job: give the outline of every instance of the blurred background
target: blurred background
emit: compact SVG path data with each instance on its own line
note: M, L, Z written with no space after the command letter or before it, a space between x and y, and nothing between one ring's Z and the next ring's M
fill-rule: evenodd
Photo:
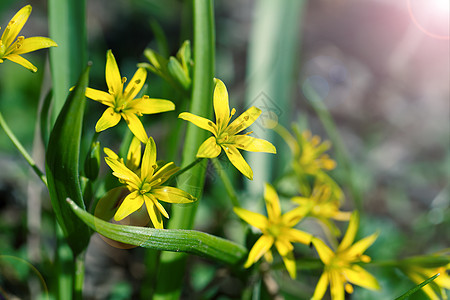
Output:
M224 81L228 88L231 105L241 109L253 104L267 106L275 119L289 128L291 121L309 127L313 133L328 139L327 134L312 105L305 88L312 88L331 114L351 160L354 173L351 179L362 197L362 206L366 216L362 228L362 235L380 230L380 238L368 253L374 258L391 259L434 252L450 246L449 182L450 164L450 83L449 0L364 0L266 1L240 0L216 1L216 76ZM93 61L89 86L105 90L104 70L106 50L112 49L124 76L130 78L136 69L136 63L147 61L142 53L147 46L165 55L174 55L185 39L192 39L190 1L124 0L87 0L89 61ZM0 131L0 255L20 257L38 266L45 266L51 259L51 254L44 252L53 246L51 209L48 196L25 162L17 153L4 133ZM47 49L25 56L39 68L37 75L9 61L0 64L0 110L17 136L43 166L43 156L35 126L39 104L50 84ZM110 254L104 257L114 278L108 287L103 290L108 299L125 299L133 294L133 285L123 272L125 267L130 278L142 279L145 267L131 258L131 252L112 248L96 236L92 242L100 245L94 250ZM24 5L31 4L34 11L20 34L27 36L48 36L46 1L2 0L0 4L0 25L3 29L12 16ZM218 228L217 219L226 203L225 199L216 205L207 199L214 197L216 180L213 174L207 177L206 207L216 212L208 218L198 217L198 229L233 236ZM276 162L267 162L270 156L263 156L262 171L253 163L256 183L239 185L248 193L261 191L258 183L272 176L267 170L279 173ZM27 276L39 277L25 262L9 274L0 266L0 277L21 287ZM191 283L192 290L205 288L211 276L207 262L200 262ZM151 97L166 97L167 86L158 76L149 73L149 91ZM105 108L89 99L85 125L92 128ZM168 133L160 117L156 117L147 123L147 130L159 141ZM398 291L390 281L401 279L400 274L381 272L384 277L381 283L389 292ZM279 151L289 153L286 146L262 126L255 134L275 138ZM355 299L378 299L369 292L356 290ZM338 167L333 176L347 190ZM159 29L164 33L166 44L155 36ZM355 205L349 197L344 205L348 211ZM110 143L121 134L117 133L106 140ZM91 293L101 293L94 286ZM293 7L284 12L281 7ZM46 266L39 270L45 275Z

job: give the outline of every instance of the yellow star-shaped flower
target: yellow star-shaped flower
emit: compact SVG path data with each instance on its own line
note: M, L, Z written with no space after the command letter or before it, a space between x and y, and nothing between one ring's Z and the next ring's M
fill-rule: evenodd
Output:
M308 233L292 228L301 220L303 216L297 208L282 215L278 196L274 188L270 185L266 183L264 197L266 205L268 217L263 216L263 215L240 208L234 207L235 212L238 216L249 224L261 230L263 234L254 245L250 251L245 267L247 268L258 261L263 254L268 262L272 262L273 258L270 249L274 244L281 256L289 273L292 278L296 278L296 265L293 253L293 246L291 243L296 242L306 244L310 244L313 236Z
M144 128L138 117L144 114L152 114L174 110L175 106L171 101L167 100L149 98L146 94L141 98L134 99L141 90L146 80L147 72L144 68L139 68L134 75L130 82L124 90L124 85L126 78L121 76L114 55L108 49L105 75L108 88L108 92L106 92L90 88L86 88L86 97L99 102L108 106L96 125L96 131L100 132L106 129L117 125L121 118L123 117L132 133L142 142L145 144L148 138Z
M19 64L33 72L37 72L37 68L30 62L21 56L21 55L41 49L51 47L57 47L57 44L49 38L45 37L35 37L25 38L22 36L17 37L19 33L25 24L32 10L32 6L28 5L18 11L10 21L6 27L1 37L0 44L0 64L6 59Z
M113 175L120 179L126 186L130 193L125 198L114 216L114 220L119 221L136 211L145 203L150 218L155 228L163 229L163 223L161 213L164 217L169 218L168 214L164 208L158 201L162 201L170 203L191 203L197 199L191 195L177 188L168 186L161 185L180 169L172 162L168 163L162 166L158 167L156 161L156 144L151 136L147 142L142 158L141 167L136 173L129 169L123 162L112 150L105 148L105 152L108 156L104 159L113 171ZM133 150L130 150L127 161L130 167L134 168L138 164L141 159L133 156L133 152L138 148L136 144L132 144Z
M276 153L276 149L270 142L249 136L248 134L239 135L237 134L247 128L254 123L261 113L261 110L253 106L246 111L230 123L231 118L235 113L234 107L230 114L228 95L226 88L222 81L216 79L213 100L214 112L215 110L216 123L202 117L186 112L180 114L179 118L186 120L203 129L210 131L215 136L212 136L202 143L197 153L197 157L214 158L218 156L223 149L231 162L242 174L251 180L253 179L253 172L241 154L238 149L242 149L247 151L260 152Z
M353 244L359 224L359 214L355 211L351 217L347 231L343 239L335 252L328 247L323 241L317 238L313 238L312 242L318 252L320 258L325 265L323 273L318 282L312 299L317 300L322 299L327 289L327 287L330 283L331 296L333 300L345 300L345 291L349 293L354 292L351 283L373 290L379 289L379 285L376 279L369 273L362 268L358 263L363 262L368 262L371 260L369 256L363 254L366 249L371 246L379 234L376 233L361 240Z

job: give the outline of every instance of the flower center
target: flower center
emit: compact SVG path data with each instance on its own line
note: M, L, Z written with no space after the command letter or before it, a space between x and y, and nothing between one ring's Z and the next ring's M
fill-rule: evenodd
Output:
M4 55L6 51L6 47L5 46L0 39L0 57L1 59Z
M276 238L277 237L282 233L284 227L280 224L279 223L275 223L274 224L270 224L270 225L267 229L270 235Z
M139 190L139 193L142 195L148 193L151 189L151 188L150 184L146 183L143 183Z

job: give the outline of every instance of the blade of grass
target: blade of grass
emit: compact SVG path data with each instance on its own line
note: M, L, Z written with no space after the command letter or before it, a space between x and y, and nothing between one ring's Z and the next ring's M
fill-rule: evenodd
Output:
M408 291L404 294L399 297L395 298L395 300L401 300L406 299L410 296L415 293L428 284L437 278L440 274L440 273L437 274L429 278L413 288Z
M49 14L49 29L50 37L59 44L55 49L50 49L50 57L54 100L53 104L52 123L53 125L57 117L65 102L70 87L75 84L83 69L87 62L86 13L86 0L49 0L48 4Z
M214 69L214 26L213 1L193 0L194 36L194 67L191 105L189 112L209 119L212 114L212 100ZM161 256L158 278L154 299L178 299L181 292L182 282L184 275L187 256L184 254L164 252ZM205 177L206 165L206 159L177 178L178 187L190 193L200 199ZM198 147L207 137L207 132L190 123L187 126L186 136L182 158L182 168L195 160ZM172 205L171 219L168 224L168 228L179 228L188 229L193 228L195 214L199 200L195 204L187 206Z

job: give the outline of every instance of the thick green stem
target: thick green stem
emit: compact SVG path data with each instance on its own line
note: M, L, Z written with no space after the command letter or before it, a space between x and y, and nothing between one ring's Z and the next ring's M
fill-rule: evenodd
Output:
M194 38L194 60L195 64L193 75L192 98L189 112L203 117L210 118L212 114L212 100L214 69L214 29L213 2L209 0L193 0ZM187 255L180 253L162 252L155 295L154 299L178 299L182 288ZM204 183L206 167L205 160L177 177L177 186L200 199ZM207 137L208 133L188 122L182 160L182 166L186 166L196 158L196 154L200 145ZM179 228L188 229L193 228L196 210L199 200L195 204L187 206L172 205L171 218L167 227L173 229Z
M73 299L76 300L81 300L83 299L82 294L83 289L85 265L84 256L84 252L82 252L76 257L74 262L75 266L74 278Z
M218 158L214 158L213 157L212 162L224 185L228 195L233 205L233 206L237 207L241 207L241 206L237 197L236 192L233 186L231 181L226 172L223 168Z
M37 175L46 186L47 186L47 179L45 175L39 168L36 164L35 162L16 137L10 129L0 112L0 125L4 130L7 135L14 145L25 159Z

